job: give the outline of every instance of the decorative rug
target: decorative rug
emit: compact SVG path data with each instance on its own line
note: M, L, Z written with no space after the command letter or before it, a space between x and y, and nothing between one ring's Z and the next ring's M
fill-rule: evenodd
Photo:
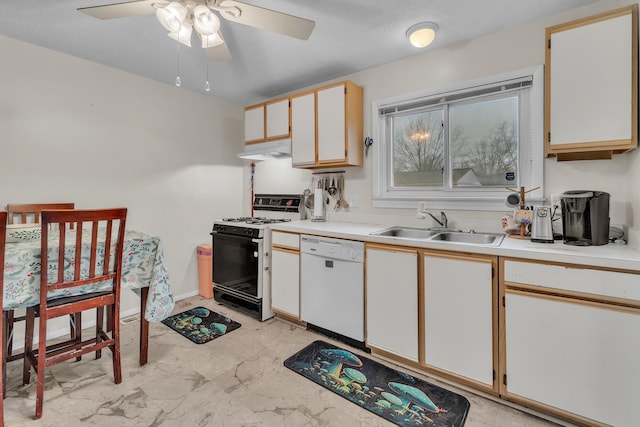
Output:
M378 415L399 426L405 427L414 426L463 426L471 404L465 397L429 383L403 372L395 370L365 357L357 355L331 344L319 340L312 343L284 361L286 367L369 411Z
M208 309L203 307L196 307L181 313L174 315L162 320L162 323L179 333L190 340L197 344L203 344L239 328L241 324Z

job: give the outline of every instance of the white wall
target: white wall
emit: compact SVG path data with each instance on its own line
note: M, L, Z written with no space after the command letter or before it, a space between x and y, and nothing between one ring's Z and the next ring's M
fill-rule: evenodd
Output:
M128 228L160 236L164 246L166 261L174 296L198 293L196 245L209 242L213 219L242 214L242 163L237 157L243 134L243 107L140 77L12 39L0 36L2 94L0 98L0 210L8 203L76 202L76 208L128 207ZM140 301L132 292L123 291L122 312L136 310Z
M349 79L364 87L364 135L371 135L371 101L427 89L544 64L545 27L628 5L633 2L616 0L604 0L584 7L508 29L455 45L425 52L406 59L343 77L335 80ZM623 155L615 155L612 160L600 161L558 162L554 158L545 160L545 196L578 189L593 189L611 193L611 223L639 227L640 215L632 206L640 206L640 195L630 187L632 182L638 182L640 161L637 152ZM405 224L425 225L425 220L416 221L413 209L374 209L371 202L373 166L372 149L362 168L348 168L345 185L347 198L356 197L357 207L351 208L348 213L335 214L333 218L401 223ZM261 191L279 192L281 188L294 188L301 192L308 186L310 172L291 171L283 164L278 164L279 174L274 176L274 167L267 161L256 165L255 187ZM447 212L451 223L457 227L499 231L499 213L452 211Z

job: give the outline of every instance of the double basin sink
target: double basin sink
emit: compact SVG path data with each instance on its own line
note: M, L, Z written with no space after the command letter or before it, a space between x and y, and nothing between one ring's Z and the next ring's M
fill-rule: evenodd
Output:
M390 237L417 240L423 240L435 242L445 242L474 245L487 246L499 246L504 238L504 234L498 233L474 232L463 232L458 230L446 229L424 229L400 226L395 226L380 231L369 233L373 236Z

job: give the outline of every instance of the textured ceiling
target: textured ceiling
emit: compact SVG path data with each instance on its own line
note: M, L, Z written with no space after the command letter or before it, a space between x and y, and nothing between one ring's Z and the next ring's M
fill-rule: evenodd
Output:
M317 24L309 39L305 41L223 20L221 29L233 57L229 62L209 61L201 48L181 46L179 54L182 88L203 93L207 67L212 88L208 94L243 105L249 104L423 52L409 45L405 35L406 29L418 22L433 21L440 27L436 40L428 49L435 49L538 18L591 3L595 0L262 0L242 0L248 3L313 20ZM121 0L0 0L0 34L65 53L172 85L177 73L178 43L169 37L153 15L137 16L108 20L100 20L78 12L76 8L123 2Z

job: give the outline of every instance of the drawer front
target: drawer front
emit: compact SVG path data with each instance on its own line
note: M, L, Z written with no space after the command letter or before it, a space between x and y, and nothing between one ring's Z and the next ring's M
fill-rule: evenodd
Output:
M272 245L282 246L284 247L291 248L299 250L300 244L299 234L274 231L272 233Z
M635 274L565 266L513 261L507 260L504 264L504 278L506 282L545 287L574 292L578 292L614 298L620 298L629 300L640 301L640 275Z

